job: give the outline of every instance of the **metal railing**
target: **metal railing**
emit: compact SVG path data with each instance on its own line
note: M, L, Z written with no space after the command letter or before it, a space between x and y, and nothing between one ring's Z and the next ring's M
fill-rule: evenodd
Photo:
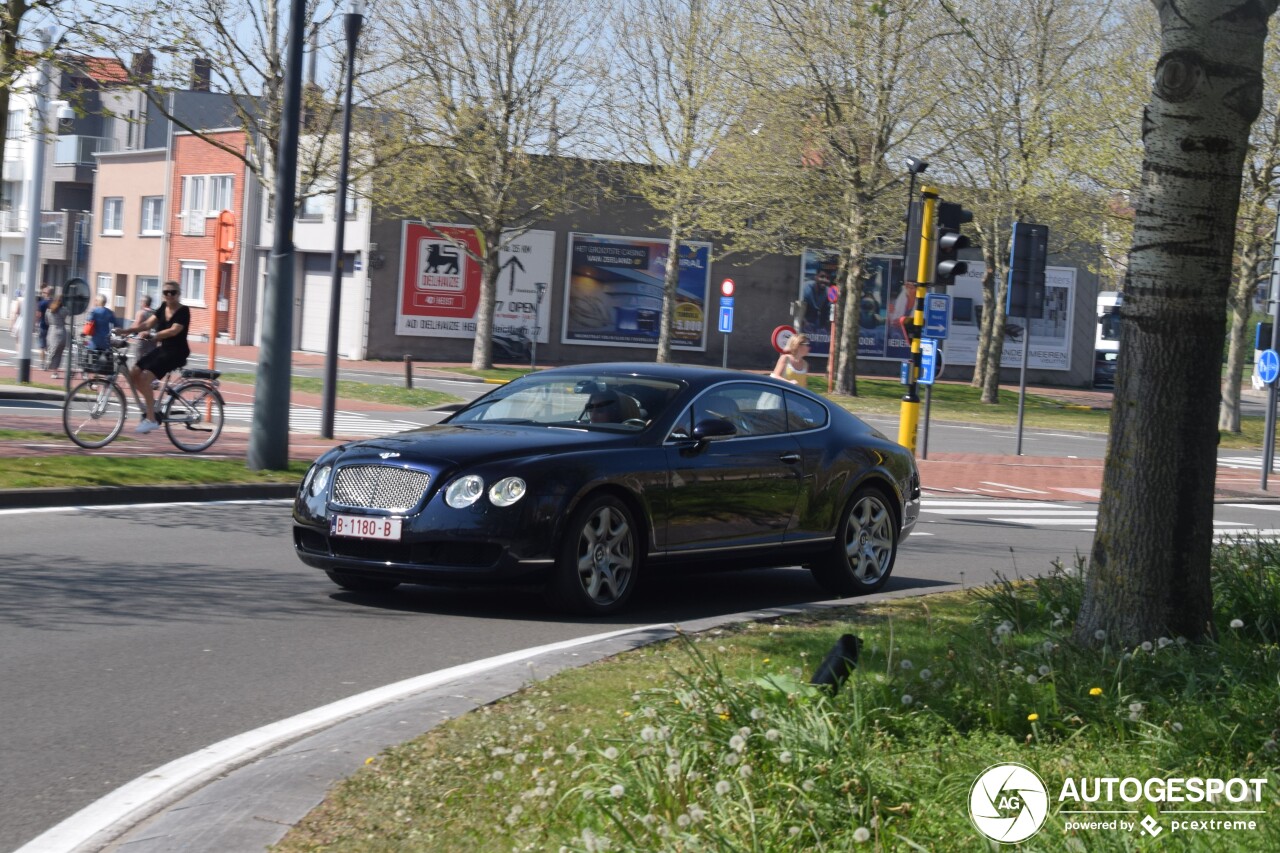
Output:
M98 152L108 152L116 150L117 146L116 140L112 138L71 135L57 136L55 147L54 158L55 165L93 165L95 161L93 155Z

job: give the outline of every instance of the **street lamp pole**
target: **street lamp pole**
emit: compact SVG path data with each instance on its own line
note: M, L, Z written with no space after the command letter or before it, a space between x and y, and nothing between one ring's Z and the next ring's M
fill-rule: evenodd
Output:
M329 320L322 407L321 438L331 439L334 435L334 420L336 404L337 360L345 234L346 206L348 187L349 153L352 113L352 94L357 41L363 21L363 5L361 0L352 0L349 12L344 15L344 20L347 48L343 120L335 202L335 232L332 267Z
M33 319L35 318L39 291L39 278L41 266L39 256L39 231L41 223L42 195L48 140L49 80L51 76L51 63L48 55L52 40L52 29L40 31L42 57L37 74L37 87L33 127L34 141L32 148L34 156L28 200L27 230L24 242L24 282L21 323L22 332L19 338L17 373L18 382L27 383L31 381Z

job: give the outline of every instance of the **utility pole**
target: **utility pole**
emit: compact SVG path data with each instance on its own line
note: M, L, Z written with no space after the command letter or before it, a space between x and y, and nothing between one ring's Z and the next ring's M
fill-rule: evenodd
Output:
M911 336L911 356L904 366L905 373L904 380L907 390L902 399L898 443L916 453L919 414L918 382L921 363L921 331L924 325L923 301L933 278L933 266L936 210L939 194L936 188L926 185L921 188L922 200L920 222L918 271L915 282L914 307ZM910 271L904 270L904 276Z

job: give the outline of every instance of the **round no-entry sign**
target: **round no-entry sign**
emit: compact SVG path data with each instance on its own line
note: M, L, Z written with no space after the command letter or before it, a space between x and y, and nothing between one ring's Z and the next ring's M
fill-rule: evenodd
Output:
M788 325L783 325L776 328L772 333L771 340L773 347L780 353L784 352L787 341L797 333L795 327Z
M734 295L735 288L735 284L733 280L729 278L723 280L721 287L721 292L723 296L730 297Z

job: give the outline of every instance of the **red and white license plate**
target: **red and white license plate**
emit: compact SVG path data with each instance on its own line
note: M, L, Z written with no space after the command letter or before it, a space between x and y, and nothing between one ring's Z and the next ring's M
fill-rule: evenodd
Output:
M370 517L336 514L330 520L330 535L385 540L400 540L402 519L396 518Z

